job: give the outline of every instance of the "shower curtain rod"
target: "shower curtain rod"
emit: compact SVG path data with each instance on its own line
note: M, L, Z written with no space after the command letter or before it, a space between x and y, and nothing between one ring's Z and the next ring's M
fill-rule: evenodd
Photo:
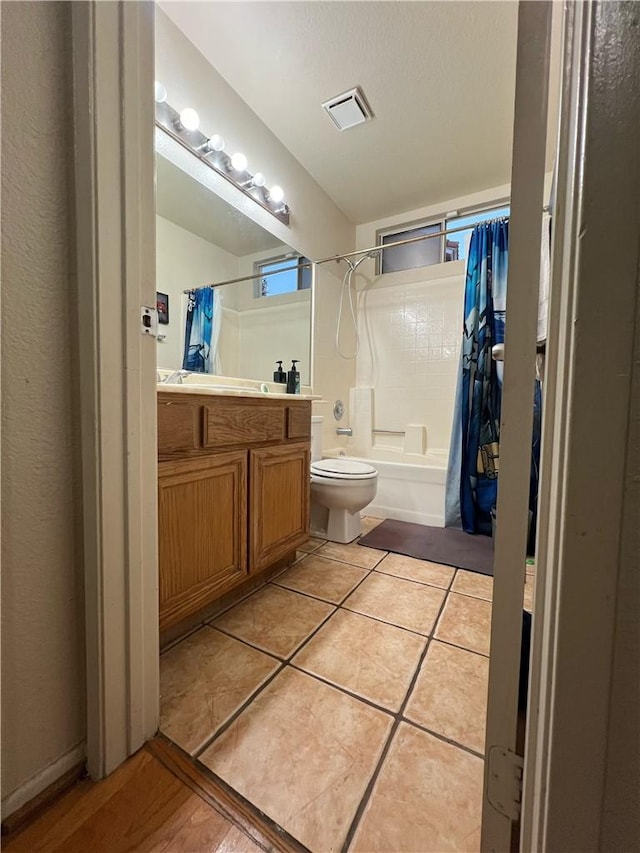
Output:
M330 256L316 261L308 261L270 272L258 273L233 279L183 290L183 294L189 294L201 289L210 288L214 289L226 285L260 279L285 272L306 268L335 261L336 262L363 255L368 255L372 256L387 249L399 246L469 230L480 224L484 224L494 220L478 220L463 226L451 229L446 229L436 232L372 247L367 249L356 250L352 252ZM549 212L549 206L543 206L543 212ZM507 220L508 216L496 218Z

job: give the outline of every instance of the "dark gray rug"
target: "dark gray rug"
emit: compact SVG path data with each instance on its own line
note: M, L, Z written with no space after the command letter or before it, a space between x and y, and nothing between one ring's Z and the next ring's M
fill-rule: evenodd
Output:
M493 540L490 536L468 534L457 529L433 527L393 520L385 520L375 528L359 540L359 544L367 547L389 551L420 559L465 569L493 576Z

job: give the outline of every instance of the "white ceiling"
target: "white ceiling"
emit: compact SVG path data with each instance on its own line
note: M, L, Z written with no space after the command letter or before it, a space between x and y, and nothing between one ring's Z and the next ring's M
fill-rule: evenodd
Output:
M234 208L216 194L161 155L156 152L156 211L160 216L214 244L236 256L240 257L282 246L281 241Z
M163 2L159 5L290 151L353 222L359 224L508 182L510 177L517 18L517 3L470 0L463 2L379 2L339 0L332 2ZM375 114L374 120L340 134L320 106L322 102L360 84Z

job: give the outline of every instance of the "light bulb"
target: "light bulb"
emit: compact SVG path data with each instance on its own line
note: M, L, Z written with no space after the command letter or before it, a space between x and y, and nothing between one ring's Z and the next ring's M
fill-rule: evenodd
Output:
M253 177L252 182L255 187L264 187L266 182L265 177L261 172L257 172Z
M223 150L225 146L225 142L222 136L218 134L214 134L207 142L207 146L210 151L214 151L219 152Z
M167 98L167 91L163 84L158 81L155 81L154 86L154 95L156 103L164 103Z
M239 152L237 152L232 156L231 160L231 164L234 170L239 171L246 171L248 163L247 159L245 155Z
M283 201L284 197L284 191L279 185L275 185L270 189L269 193L271 200L277 203Z
M188 131L194 131L198 129L200 120L197 112L191 108L184 108L180 114L180 124Z

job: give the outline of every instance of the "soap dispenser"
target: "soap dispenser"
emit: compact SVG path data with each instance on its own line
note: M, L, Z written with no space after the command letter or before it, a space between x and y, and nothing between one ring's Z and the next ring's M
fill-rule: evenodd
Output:
M287 377L286 373L283 369L282 364L282 360L275 362L278 366L277 370L273 373L273 382L281 384L287 384Z
M292 362L292 366L287 375L287 386L286 390L288 394L300 394L300 374L296 367L298 360L293 359Z

